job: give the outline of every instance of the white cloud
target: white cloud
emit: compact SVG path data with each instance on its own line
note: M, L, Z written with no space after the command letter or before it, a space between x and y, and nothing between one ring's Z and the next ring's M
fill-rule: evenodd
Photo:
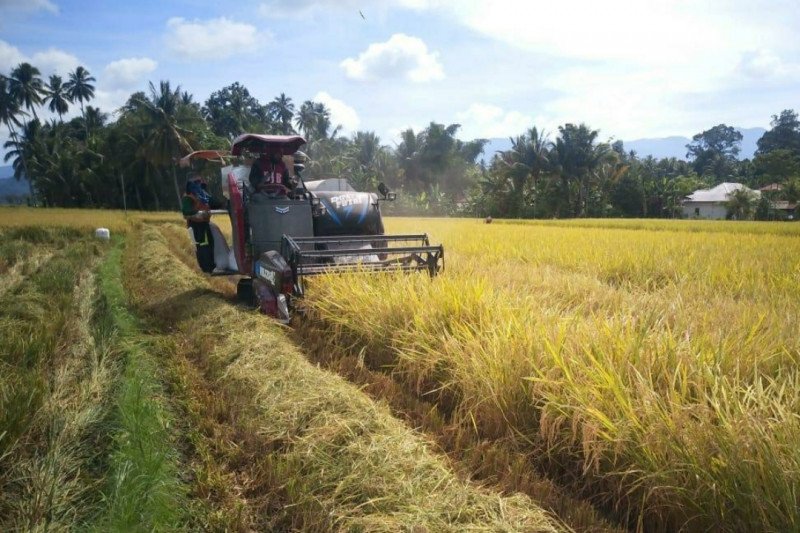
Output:
M4 73L6 74L13 68L20 63L26 60L24 55L15 47L5 41L0 40L0 73Z
M356 131L361 123L356 110L343 101L335 98L326 92L321 91L316 94L312 100L323 104L330 110L331 116L331 122L334 127L341 125L343 134L348 134Z
M134 87L145 77L156 69L158 65L157 62L149 58L143 57L141 58L126 58L111 62L105 67L104 74L104 82L109 88L116 89L129 89Z
M175 17L168 20L167 24L168 30L166 37L167 46L181 58L190 60L203 59L223 59L239 53L243 50L253 51L272 39L269 34L260 34L254 25L234 21L225 17L213 19L188 21L179 17Z
M418 38L399 33L394 35L386 42L370 44L366 50L360 54L357 59L351 58L344 59L340 64L349 78L357 80L374 80L398 78L404 78L414 82L426 82L445 78L441 64L438 60L438 53L429 52L426 43Z
M58 6L49 0L0 0L0 7L14 9L22 11L30 11L45 10L55 14L59 12Z
M519 135L535 124L533 117L516 111L504 111L501 107L488 104L474 103L465 111L457 113L456 117L461 125L459 136L466 139L483 138L499 138Z
M79 60L76 56L55 48L50 48L44 51L37 52L30 58L30 63L39 68L43 76L48 76L51 74L59 74L65 76L81 64Z
M793 2L769 2L762 0L675 0L668 2L565 0L547 3L506 0L465 0L461 1L407 0L414 8L432 10L427 16L451 20L510 48L519 57L528 56L546 71L531 70L528 95L535 90L543 94L533 107L547 124L585 121L592 127L602 129L602 134L626 138L696 132L699 128L722 121L742 125L764 124L771 112L767 108L781 109L791 105L790 94L796 94L800 77L800 41L796 36L800 15ZM505 90L503 99L495 96L492 101L507 108L515 105L513 93ZM501 65L505 59L499 55L496 61ZM514 65L505 67L517 74Z
M7 73L21 62L28 62L39 69L43 77L47 77L52 74L59 74L65 76L76 68L80 63L77 57L62 50L51 47L43 51L38 51L29 57L21 52L19 49L0 39L0 73Z
M748 51L743 53L737 70L746 77L758 82L769 80L791 79L796 80L800 79L800 64L794 63L788 63L784 61L772 51L764 49L759 49L755 51Z
M97 107L110 115L110 120L116 120L117 117L113 115L127 100L131 95L131 90L117 89L108 90L98 87L95 91L95 96L90 105Z

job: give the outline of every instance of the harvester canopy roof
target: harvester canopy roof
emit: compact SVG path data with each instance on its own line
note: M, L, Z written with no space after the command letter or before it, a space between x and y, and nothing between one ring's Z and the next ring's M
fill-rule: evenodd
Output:
M234 140L232 144L231 153L236 156L241 155L246 151L255 154L268 154L279 153L282 155L290 155L295 153L306 141L303 137L299 136L268 135L247 133L241 135Z
M192 152L180 159L180 167L190 167L192 159L214 160L224 164L224 158L231 155L229 151L225 150L201 150Z

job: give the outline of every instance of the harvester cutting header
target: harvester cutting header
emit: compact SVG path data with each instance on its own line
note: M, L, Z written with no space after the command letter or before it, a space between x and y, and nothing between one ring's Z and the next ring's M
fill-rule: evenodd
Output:
M381 202L394 200L395 196L382 182L379 186L380 194L356 191L345 179L327 179L305 182L301 176L305 155L297 150L306 143L301 136L242 134L234 140L230 152L207 150L190 153L180 161L188 167L193 159L220 160L224 165L221 172L223 194L228 200L227 213L230 217L233 237L234 272L242 276L237 285L237 293L244 302L256 305L265 313L287 323L293 299L304 295L303 277L326 273L352 272L423 271L434 277L444 266L444 251L441 245L430 245L427 234L385 235L380 208ZM238 157L242 164L225 164L232 156Z

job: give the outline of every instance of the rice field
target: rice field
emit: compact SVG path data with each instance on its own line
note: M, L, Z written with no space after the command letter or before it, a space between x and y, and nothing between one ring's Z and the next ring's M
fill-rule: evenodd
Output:
M800 224L632 220L496 221L388 218L387 233L427 232L446 247L446 270L433 280L421 275L352 275L314 278L289 329L234 304L231 281L201 276L177 214L62 210L0 209L0 340L4 346L0 376L0 529L27 529L299 531L676 531L680 530L787 531L800 529ZM90 234L98 225L112 229L112 244L94 242Z
M466 447L486 439L511 441L530 450L531 465L583 494L629 526L648 530L709 529L788 531L800 528L800 369L800 244L795 225L748 224L741 232L737 223L671 222L623 221L606 228L606 221L572 221L560 223L485 224L468 220L394 220L387 230L404 233L423 228L446 247L447 273L432 281L418 277L332 277L315 282L304 303L311 322L324 325L329 345L349 345L369 365L383 369L407 389L442 406L447 428Z

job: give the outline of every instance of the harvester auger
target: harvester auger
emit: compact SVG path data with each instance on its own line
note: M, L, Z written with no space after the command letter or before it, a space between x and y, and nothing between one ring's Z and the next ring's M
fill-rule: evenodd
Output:
M304 296L304 277L329 273L426 272L433 278L444 266L444 248L440 245L431 245L426 234L400 235L385 235L380 208L380 202L395 200L395 195L381 183L379 187L380 194L356 191L345 179L327 179L305 182L301 175L304 157L298 150L306 141L300 136L242 134L234 140L230 152L208 150L191 153L181 160L181 165L190 165L193 159L220 160L238 157L244 164L222 166L222 192L228 200L227 212L231 221L236 270L241 276L236 291L240 300L285 323L289 321L294 298ZM254 189L248 181L253 160L278 153L293 171L292 187L272 186L265 190Z

